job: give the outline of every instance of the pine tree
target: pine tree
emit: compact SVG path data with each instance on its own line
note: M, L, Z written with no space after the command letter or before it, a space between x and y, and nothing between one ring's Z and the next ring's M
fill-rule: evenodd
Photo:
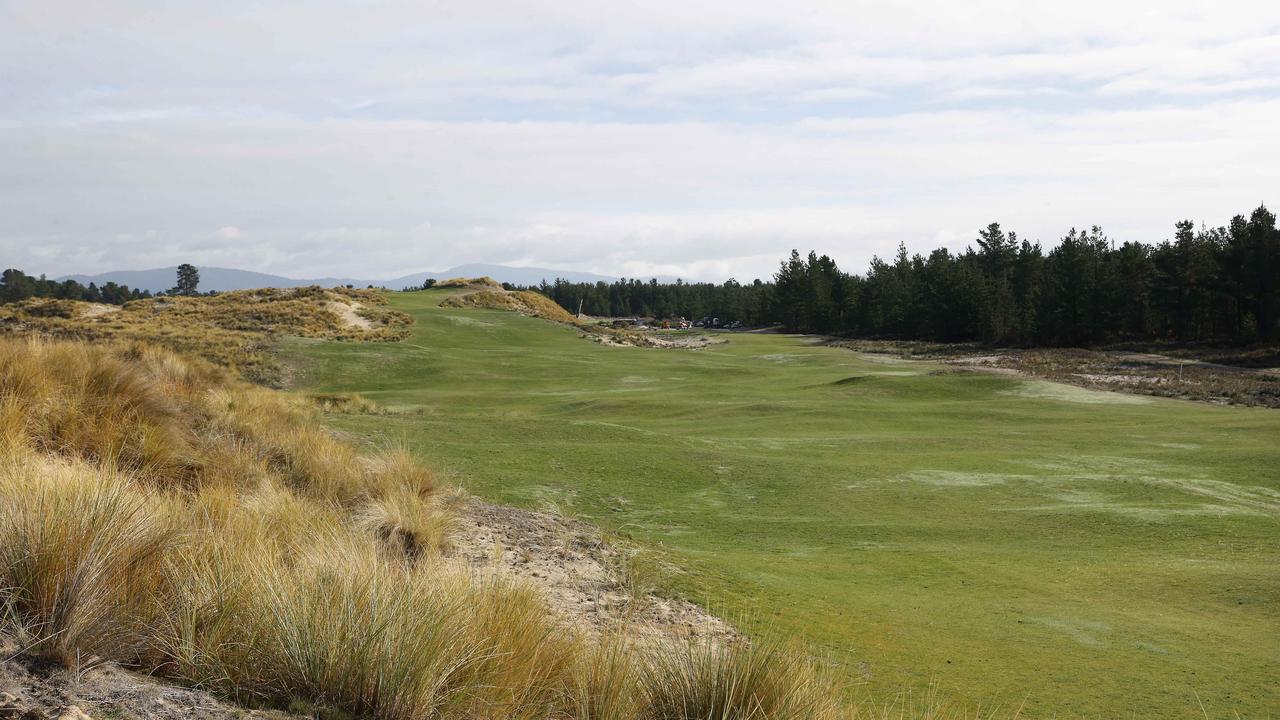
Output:
M197 294L197 290L199 283L199 274L197 268L193 265L184 263L177 267L177 279L175 287L169 291L169 295L193 296Z

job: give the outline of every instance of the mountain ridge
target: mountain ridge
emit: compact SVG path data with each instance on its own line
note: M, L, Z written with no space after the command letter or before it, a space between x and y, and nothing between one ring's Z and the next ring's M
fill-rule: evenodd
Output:
M427 279L443 280L458 277L489 276L500 282L507 282L519 285L535 285L544 280L551 282L559 278L572 282L611 282L619 278L585 272L479 263L470 263L435 272L427 271L413 273L390 279L369 279L334 277L296 278L247 270L209 266L197 266L200 276L199 289L203 291L227 291L267 287L282 288L318 285L327 287L351 285L357 287L375 286L398 290L408 287L419 286ZM116 270L95 274L74 274L59 276L57 280L73 280L82 284L111 282L153 292L168 290L175 282L176 270L175 266L140 270Z

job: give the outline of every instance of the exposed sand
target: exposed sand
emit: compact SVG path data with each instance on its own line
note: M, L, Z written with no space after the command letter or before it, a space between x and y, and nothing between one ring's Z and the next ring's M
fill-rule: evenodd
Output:
M120 311L120 306L107 304L93 303L86 303L78 316L82 319L92 319L115 313Z
M700 349L727 342L724 338L714 338L700 334L665 335L644 333L640 331L616 331L600 333L589 331L582 336L603 345L615 347L642 347L676 349Z
M351 305L343 302L331 301L325 305L328 309L335 313L346 326L366 330L372 329L374 326L370 320L358 314L358 311L364 307L359 305Z
M661 597L648 593L637 596L626 588L619 571L631 551L608 544L593 526L561 516L506 507L469 498L459 507L460 523L453 536L451 556L468 561L476 570L498 572L528 580L543 591L555 613L570 625L595 634L626 625L629 632L644 641L670 636L731 638L737 634L728 625L700 607L683 600Z

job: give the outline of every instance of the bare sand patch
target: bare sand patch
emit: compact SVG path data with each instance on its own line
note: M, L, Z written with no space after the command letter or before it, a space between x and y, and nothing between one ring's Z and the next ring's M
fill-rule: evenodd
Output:
M367 318L366 318L357 313L363 307L358 305L353 306L343 302L331 301L326 304L326 307L337 315L342 323L349 327L365 330L373 329L373 323Z
M1107 384L1144 383L1160 383L1162 378L1128 374L1105 374L1083 373L1073 373L1074 376L1089 382Z
M79 319L91 319L98 318L116 313L120 311L121 307L117 305L94 303L85 303L79 314Z
M668 335L647 333L638 331L623 331L603 328L599 329L588 328L583 336L600 344L612 347L637 347L699 350L728 341L722 338L714 338L701 334L672 334Z
M606 541L593 526L555 514L516 509L469 498L458 507L459 521L452 543L451 556L465 561L478 571L496 572L523 578L542 590L554 612L566 623L591 633L605 633L624 625L642 640L656 640L675 636L725 638L736 637L735 630L694 603L660 596L629 585L627 563L634 561L634 549L621 548Z

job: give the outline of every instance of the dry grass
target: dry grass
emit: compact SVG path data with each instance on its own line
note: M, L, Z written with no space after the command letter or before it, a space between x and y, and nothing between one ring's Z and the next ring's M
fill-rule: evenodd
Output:
M7 455L7 466L0 476L0 496L6 503L0 511L0 564L20 639L38 645L41 653L69 665L78 665L96 656L139 653L147 619L147 600L132 591L155 584L161 572L162 549L174 539L177 529L163 499L143 489L132 487L127 477L108 471L98 472L81 464L65 464Z
M390 410L356 393L311 393L307 395L324 413L363 415L379 415L390 414Z
M487 276L476 278L457 277L437 282L433 287L446 289L472 287L486 287L498 289L502 289L501 283Z
M781 720L821 720L839 718L847 711L841 706L839 687L821 673L799 648L791 647L775 639L765 639L754 643L721 643L693 640L660 648L653 656L651 670L642 676L641 688L650 718L690 720L727 720L739 718L767 718Z
M367 456L324 430L312 402L244 383L211 364L136 345L98 345L31 339L0 339L0 630L18 635L30 652L73 667L108 659L219 691L244 702L285 705L294 702L375 718L626 718L631 720L827 718L839 711L830 684L800 652L771 643L637 648L624 637L590 641L557 625L538 592L510 578L477 575L436 552L448 540L451 517L445 490L402 448Z
M158 298L128 302L115 312L95 313L93 304L64 300L32 299L0 307L0 333L5 333L91 341L110 340L141 342L199 356L238 370L252 381L278 383L282 369L268 352L276 337L286 335L345 340L376 341L400 340L407 335L411 317L387 308L385 298L377 291L309 287L289 289L267 289L227 292L215 296ZM337 309L348 307L370 327L351 324Z
M634 601L641 601L662 591L668 584L674 571L653 551L638 547L618 538L611 538L608 543L612 551L604 557L605 569L611 583Z
M449 297L441 302L441 306L450 307L465 307L498 309L513 311L525 315L568 324L576 324L576 318L556 303L543 295L529 291L507 291L499 288L487 289Z

